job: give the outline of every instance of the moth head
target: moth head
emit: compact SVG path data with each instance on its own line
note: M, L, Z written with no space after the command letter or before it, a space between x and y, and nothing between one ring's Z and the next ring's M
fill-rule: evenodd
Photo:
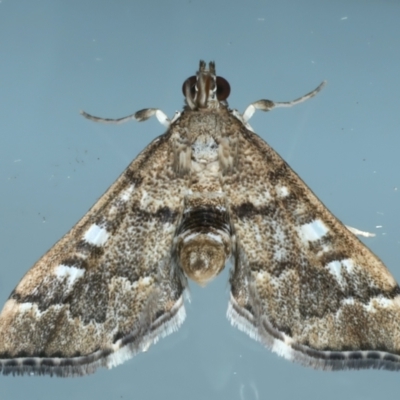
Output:
M200 66L196 76L189 77L184 83L182 87L182 91L186 99L186 103L191 110L205 109L212 108L217 108L221 102L226 105L225 101L228 97L230 93L230 86L227 80L216 75L215 66L215 62L210 62L208 70L206 68L206 64L204 61L200 61Z

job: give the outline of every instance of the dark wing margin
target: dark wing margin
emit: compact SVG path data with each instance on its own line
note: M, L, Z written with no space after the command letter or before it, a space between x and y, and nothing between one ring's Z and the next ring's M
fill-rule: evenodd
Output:
M183 297L187 281L171 257L171 246L177 221L182 210L183 192L187 182L174 174L169 141L170 132L156 139L135 159L118 179L79 222L30 269L11 294L0 315L0 369L3 374L21 374L69 376L82 375L94 372L100 365L109 368L121 363L136 353L147 349L152 343L178 329L185 317Z
M233 324L281 356L311 367L330 370L373 368L400 370L400 290L398 284L382 262L339 221L332 215L305 184L277 153L255 134L243 128L239 146L240 150L239 173L226 182L225 189L230 200L232 217L238 243L231 279L231 299L228 310L228 317Z

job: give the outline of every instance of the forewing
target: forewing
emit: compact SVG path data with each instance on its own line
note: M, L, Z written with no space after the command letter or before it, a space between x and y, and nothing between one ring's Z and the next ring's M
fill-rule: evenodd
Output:
M400 369L400 290L395 280L380 260L331 214L304 183L277 154L274 150L255 134L244 128L240 138L239 173L226 180L225 189L230 200L232 216L238 242L231 282L232 292L228 315L232 323L282 356L316 368L331 369L358 368L375 368Z
M182 297L186 282L171 258L171 245L177 221L181 212L183 193L186 182L183 178L176 177L173 171L169 140L170 132L152 142L127 169L82 219L29 270L10 296L0 316L0 369L4 373L22 374L26 372L35 374L82 375L92 372L99 366L111 367L124 361L138 351L144 350L160 336L164 336L178 328L185 316Z

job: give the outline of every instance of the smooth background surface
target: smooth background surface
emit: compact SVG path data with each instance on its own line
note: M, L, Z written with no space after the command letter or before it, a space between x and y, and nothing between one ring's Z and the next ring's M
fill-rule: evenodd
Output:
M232 88L229 105L242 111L249 103L262 98L284 101L296 98L312 90L325 78L328 86L314 99L290 109L279 109L267 114L258 112L251 121L253 128L278 151L334 213L345 223L378 234L366 242L400 281L400 128L399 89L400 2L396 1L254 1L177 0L169 1L36 1L2 0L0 4L0 300L1 305L28 268L79 219L142 149L165 129L154 119L141 124L134 122L119 126L105 126L85 120L78 113L79 109L104 117L120 117L146 107L159 107L171 116L182 107L181 83L198 69L198 59L215 60L218 74L229 80ZM187 320L179 332L161 341L147 352L112 370L99 370L95 375L77 379L0 377L0 399L146 399L203 400L304 399L308 400L397 398L400 385L400 374L381 371L320 372L305 368L280 358L229 325L225 315L229 294L228 273L224 273L205 290L191 285L192 302L187 305Z

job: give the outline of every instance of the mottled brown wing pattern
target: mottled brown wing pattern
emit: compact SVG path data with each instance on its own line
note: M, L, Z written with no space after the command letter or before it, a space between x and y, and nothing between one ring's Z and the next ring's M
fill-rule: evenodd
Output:
M14 290L0 315L0 372L17 374L85 375L100 366L113 367L179 327L185 316L182 298L189 278L204 286L221 272L230 257L234 265L230 280L232 288L228 316L232 323L280 355L303 364L322 369L373 368L400 369L400 289L384 265L343 225L333 216L274 150L253 133L248 121L256 110L268 111L276 107L290 107L314 96L324 87L324 82L311 92L291 102L255 101L242 114L229 109L226 100L230 92L229 82L216 75L215 64L201 61L197 75L187 79L182 87L187 106L170 121L160 109L150 108L116 120L95 117L83 112L84 117L98 122L119 123L133 119L142 121L154 116L168 128L167 132L148 146L75 227L35 264Z
M73 229L68 233L30 269L10 296L0 316L0 368L3 373L22 374L52 374L64 376L81 375L92 372L99 366L111 366L119 364L136 352L144 350L160 336L164 336L179 327L185 316L182 296L185 288L186 280L175 267L171 252L171 244L183 202L183 192L187 183L184 177L176 177L173 172L168 132L152 142L127 169Z
M395 280L380 260L369 250L333 216L281 157L257 135L244 128L240 137L240 152L238 175L224 186L230 201L232 217L238 241L234 270L231 276L232 295L228 315L232 323L263 343L281 356L313 367L327 369L364 368L369 367L391 369L400 369L400 290Z

